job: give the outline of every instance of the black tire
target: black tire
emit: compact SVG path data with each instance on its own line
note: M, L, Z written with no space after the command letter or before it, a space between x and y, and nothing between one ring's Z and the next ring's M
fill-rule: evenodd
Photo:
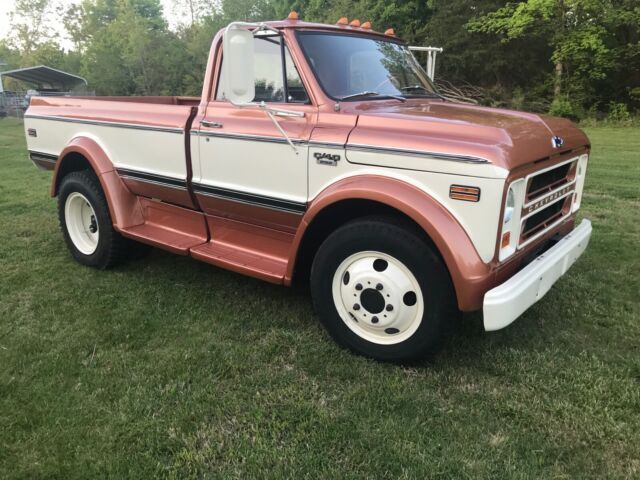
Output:
M114 230L107 202L98 179L93 172L84 170L70 173L63 178L60 185L58 199L58 213L60 226L67 246L73 257L81 264L99 269L106 269L124 261L134 249L134 242L121 236L118 232ZM95 220L99 231L97 246L92 254L84 254L74 243L69 232L65 215L65 205L68 197L75 192L82 194L90 204L95 214Z
M383 361L400 362L422 359L435 353L443 346L443 341L459 317L454 288L447 268L433 246L428 243L410 226L391 218L370 217L349 222L333 232L321 245L314 259L311 274L311 291L315 308L323 324L334 339L341 345L359 354ZM348 311L351 318L342 320L332 292L334 276L343 261L355 254L368 251L380 252L396 259L412 273L422 292L423 315L415 314L415 325L420 322L415 332L407 331L408 338L394 344L387 345L373 342L360 336L347 326L347 322L354 321L353 313L366 316L367 308L364 303L364 290L359 300L362 304L358 312ZM373 308L376 324L385 312L377 313ZM348 286L348 272L343 281ZM366 324L367 329L374 326ZM401 304L399 308L406 308Z

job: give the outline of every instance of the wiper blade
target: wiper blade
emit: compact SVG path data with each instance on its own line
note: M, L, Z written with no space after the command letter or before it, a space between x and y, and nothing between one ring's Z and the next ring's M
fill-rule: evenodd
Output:
M429 98L439 98L443 100L448 101L449 99L438 93L427 89L422 86L418 85L414 85L412 86L401 87L401 90L411 92L411 91L420 90L424 92L418 95Z
M411 86L406 86L401 88L402 91L411 91L420 90L431 93L429 90L424 87L420 85L409 85Z
M406 98L396 95L386 94L382 94L378 92L372 91L364 91L358 93L347 95L337 99L341 101L358 98L359 97L373 97L373 96L381 98L392 98L398 100L402 102L406 102Z

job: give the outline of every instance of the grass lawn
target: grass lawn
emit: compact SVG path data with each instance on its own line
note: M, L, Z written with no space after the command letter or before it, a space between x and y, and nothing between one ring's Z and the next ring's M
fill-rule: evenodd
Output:
M158 250L143 259L103 273L75 264L65 247L58 227L55 201L49 197L50 173L38 171L27 158L21 124L0 119L0 478L188 477L257 478L639 478L640 466L640 129L593 128L588 131L593 147L582 214L594 222L594 233L587 253L545 298L505 331L483 334L480 315L468 316L450 345L431 363L408 368L382 364L344 352L332 342L313 315L307 293L273 286Z

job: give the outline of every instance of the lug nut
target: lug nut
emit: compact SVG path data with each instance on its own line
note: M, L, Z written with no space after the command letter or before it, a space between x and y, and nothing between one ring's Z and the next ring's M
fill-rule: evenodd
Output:
M357 303L353 305L353 310L357 311L360 310L361 306L360 308L360 305Z
M359 291L363 289L363 288L362 284L358 283L355 288Z
M393 311L394 308L393 305L389 304L386 307L386 311L390 312Z
M379 321L379 320L377 316L373 316L375 317L372 317L371 321L373 324L377 324Z
M382 290L383 289L383 285L380 283L379 282L376 286L377 291L378 290Z

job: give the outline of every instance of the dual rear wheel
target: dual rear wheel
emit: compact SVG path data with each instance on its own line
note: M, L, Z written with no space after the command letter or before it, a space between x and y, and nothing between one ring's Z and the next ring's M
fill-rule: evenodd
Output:
M105 269L117 264L132 256L142 253L147 247L122 236L114 229L107 201L98 179L93 172L86 170L68 173L61 181L58 198L58 215L65 242L73 257L81 264L101 269Z

